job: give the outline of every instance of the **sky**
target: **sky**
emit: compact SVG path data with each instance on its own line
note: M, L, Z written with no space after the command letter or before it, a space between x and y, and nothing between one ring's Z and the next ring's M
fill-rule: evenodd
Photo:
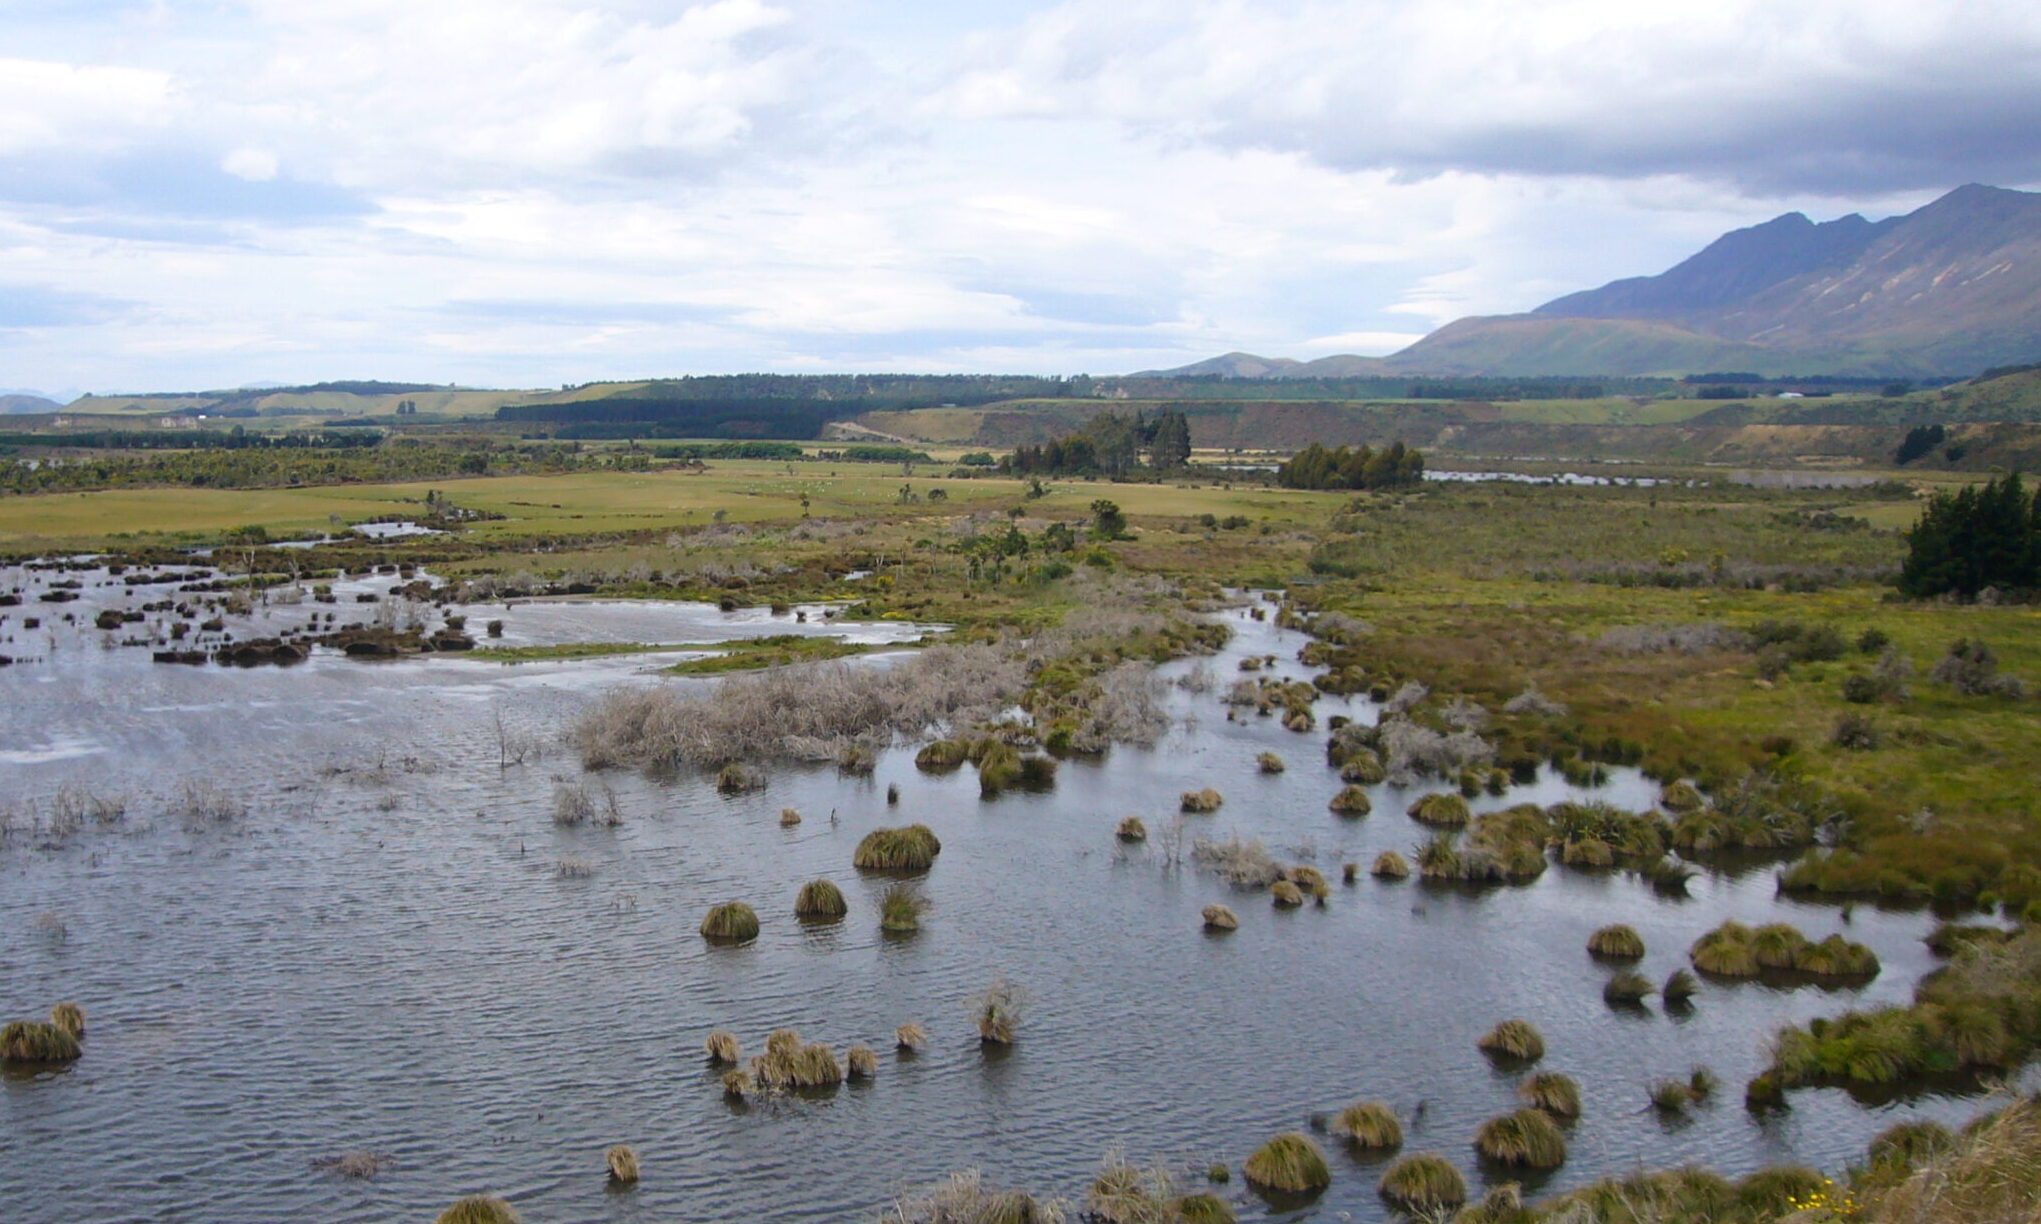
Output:
M1108 374L1175 365L1236 349L1295 358L1393 352L1454 317L1523 311L1563 293L1669 267L1725 231L1797 209L1814 218L1904 213L1965 182L2041 186L2041 7L2030 0L976 0L0 0L0 390L70 395L370 378L483 386L539 386L687 373L897 370Z

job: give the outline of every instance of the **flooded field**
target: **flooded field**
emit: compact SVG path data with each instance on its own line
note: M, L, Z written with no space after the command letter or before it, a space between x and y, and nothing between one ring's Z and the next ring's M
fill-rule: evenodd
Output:
M84 1058L67 1068L0 1081L0 1216L14 1223L423 1219L463 1192L502 1192L532 1221L871 1220L897 1188L975 1166L996 1182L1078 1199L1105 1152L1235 1169L1223 1191L1246 1219L1383 1220L1378 1159L1354 1156L1326 1135L1335 1181L1315 1202L1268 1204L1242 1184L1238 1163L1266 1137L1360 1098L1387 1099L1405 1115L1406 1151L1440 1150L1479 1185L1520 1177L1482 1168L1468 1144L1480 1120L1516 1107L1517 1072L1492 1068L1474 1043L1498 1019L1524 1017L1544 1031L1547 1068L1579 1079L1585 1103L1566 1166L1525 1188L1559 1190L1607 1173L1698 1161L1732 1174L1787 1160L1840 1169L1878 1129L1912 1116L1962 1120L1986 1101L1932 1096L1866 1107L1838 1091L1796 1091L1791 1112L1760 1122L1740 1103L1776 1027L1858 1004L1905 1000L1934 962L1921 943L1929 915L1802 905L1776 896L1770 868L1705 872L1674 899L1625 874L1552 868L1533 884L1473 891L1339 877L1338 868L1423 839L1405 809L1419 792L1377 785L1367 818L1334 815L1323 740L1250 715L1230 722L1218 698L1250 654L1293 660L1304 637L1228 611L1234 642L1218 656L1160 668L1174 729L1153 748L1064 763L1053 791L981 800L973 771L923 775L908 744L883 754L869 778L783 765L761 791L725 797L706 778L603 774L624 818L616 828L554 824L554 788L583 779L559 733L613 685L712 686L648 673L669 655L504 665L450 654L365 663L319 649L295 668L152 665L149 649L101 647L91 573L72 604L6 607L0 692L0 1010L14 1019L72 998L91 1013ZM1611 1010L1584 941L1604 923L1636 926L1654 982L1684 964L1687 944L1724 919L1793 922L1815 939L1840 930L1878 953L1880 976L1844 990L1704 983L1689 1013ZM596 601L455 610L504 621L502 643L701 642L779 632L831 632L882 645L920 637L928 626L832 622L684 604ZM820 1094L732 1104L700 1053L707 1032L729 1028L753 1054L773 1027L881 1051L876 1078ZM875 826L930 824L945 847L921 886L931 905L916 936L881 935L877 899L891 881L852 870L852 847ZM1190 839L1259 837L1285 862L1314 864L1336 882L1327 905L1283 911L1196 868ZM981 1049L964 1000L1001 974L1030 994L1016 1045ZM1620 770L1607 786L1581 792L1553 774L1473 808L1590 797L1641 809L1657 787ZM1699 1064L1724 1081L1714 1101L1675 1119L1652 1111L1646 1085ZM763 933L743 947L708 946L696 931L709 906L737 898L757 908ZM794 892L818 876L843 886L849 917L817 926L793 918ZM634 1190L607 1188L601 1152L616 1141L635 1145L646 1172ZM64 787L125 803L68 825L49 816ZM348 1180L318 1162L364 1149L386 1158L377 1177ZM1177 818L1178 793L1210 785L1226 797L1216 814ZM1215 901L1240 912L1237 932L1205 934L1198 912ZM240 632L270 634L308 608L255 610ZM890 1034L908 1020L929 1030L922 1053L896 1056ZM1367 700L1325 697L1317 713L1373 720ZM1149 842L1125 847L1112 832L1130 814L1148 823ZM1273 751L1289 769L1263 774L1255 756Z

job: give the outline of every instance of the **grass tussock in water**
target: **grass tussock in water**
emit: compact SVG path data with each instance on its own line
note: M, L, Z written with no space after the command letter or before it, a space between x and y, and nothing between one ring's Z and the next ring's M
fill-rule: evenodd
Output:
M1435 1153L1420 1153L1402 1157L1386 1169L1378 1185L1380 1195L1402 1209L1415 1215L1430 1215L1458 1207L1466 1201L1467 1191L1465 1180L1457 1169L1442 1156Z
M705 917L699 931L705 938L720 942L745 942L755 939L759 933L760 927L756 912L747 903L732 901L713 907Z
M82 1041L86 1030L86 1013L80 1005L69 1001L56 1004L51 1010L50 1023L69 1034L73 1039Z
M1890 1187L1906 1180L1922 1167L1956 1149L1959 1141L1956 1134L1938 1122L1921 1120L1896 1124L1876 1135L1868 1145L1865 1162L1852 1182L1859 1191Z
M797 916L807 918L838 918L847 914L847 902L839 887L827 879L817 879L804 884L797 894L794 909Z
M912 1052L919 1051L927 1044L927 1035L922 1026L914 1022L907 1022L898 1026L895 1031L896 1047L901 1050Z
M847 1078L854 1080L869 1080L875 1078L878 1064L876 1052L869 1045L857 1044L851 1046L846 1052L845 1061Z
M1239 925L1237 916L1229 907L1222 904L1212 904L1204 907L1202 911L1202 917L1205 928L1209 930L1231 931L1237 929Z
M1687 1167L1603 1179L1538 1204L1538 1220L1586 1224L1770 1224L1790 1218L1798 1224L1805 1218L1795 1215L1796 1199L1804 1201L1825 1186L1822 1178L1810 1170L1791 1166L1760 1170L1737 1183L1706 1169ZM1805 1219L1805 1224L1828 1224L1839 1217L1821 1213ZM1909 1220L1905 1224L1958 1224L1954 1219L1945 1221ZM1897 1224L1901 1222L1880 1220L1880 1224Z
M827 1087L841 1084L845 1074L833 1050L824 1043L801 1043L797 1030L777 1029L768 1036L766 1051L752 1059L749 1066L750 1076L760 1088L781 1091L790 1089Z
M1385 1102L1367 1101L1349 1105L1334 1114L1329 1124L1330 1133L1361 1148L1384 1149L1399 1147L1403 1141L1403 1131L1396 1113Z
M1754 977L1761 971L1751 941L1751 929L1731 919L1698 938L1690 948L1689 955L1694 967L1702 972L1724 977Z
M1728 920L1694 942L1689 957L1700 971L1731 977L1752 977L1766 970L1804 974L1819 978L1871 978L1881 970L1877 958L1866 946L1832 935L1816 943L1788 924L1772 922L1753 929Z
M1116 836L1121 842L1132 843L1145 842L1148 835L1146 827L1139 817L1130 816L1119 820L1116 830Z
M640 1180L640 1166L636 1153L629 1145L617 1144L606 1149L605 1158L610 1178L617 1183L625 1185L634 1184Z
M1406 879L1410 874L1412 869L1408 860L1401 854L1393 850L1385 850L1376 857L1370 872L1377 878L1395 880Z
M1649 978L1633 970L1624 969L1615 973L1604 983L1603 994L1605 1002L1613 1007L1632 1007L1639 1006L1656 991Z
M1541 1110L1557 1119L1570 1120L1578 1118L1581 1112L1581 1099L1577 1083L1569 1076L1556 1072L1538 1072L1527 1077L1518 1085L1517 1096L1528 1107Z
M506 1200L494 1195L473 1195L456 1201L436 1216L435 1224L521 1224L522 1218Z
M915 762L917 768L925 772L946 773L959 768L967 758L969 747L964 741L949 739L934 741L924 746L916 755Z
M1347 785L1337 792L1328 805L1330 810L1342 816L1357 817L1369 815L1372 810L1372 802L1365 788L1358 785Z
M1208 814L1217 811L1223 804L1223 797L1217 789L1208 787L1195 791L1186 791L1180 797L1180 811L1191 814Z
M1322 1150L1310 1137L1300 1132L1292 1131L1275 1136L1250 1155L1244 1165L1245 1176L1251 1184L1264 1189L1293 1194L1309 1193L1321 1190L1330 1184L1331 1175Z
M1116 1151L1107 1156L1087 1193L1086 1218L1108 1224L1231 1224L1235 1217L1229 1205L1211 1194L1187 1194L1178 1175L1164 1163L1136 1166Z
M968 1170L929 1186L902 1192L880 1215L880 1224L1065 1224L1068 1214L1061 1202L1039 1201L1020 1190L1001 1190L986 1186L977 1170Z
M1027 1002L1027 993L1023 987L1001 976L967 1001L970 1013L983 1043L1007 1045L1015 1042Z
M1287 879L1275 881L1270 890L1272 902L1277 908L1293 908L1304 905L1305 897L1303 891L1294 883Z
M1477 1129L1473 1145L1483 1157L1502 1164L1539 1169L1557 1168L1564 1163L1567 1153L1565 1139L1551 1115L1540 1109L1526 1108L1486 1120Z
M796 808L788 807L781 810L779 817L779 823L781 827L786 828L797 826L802 822L802 815Z
M1328 882L1322 873L1315 868L1308 865L1298 865L1290 868L1286 874L1288 880L1297 887L1300 892L1321 902L1329 898L1331 891Z
M1513 1018L1500 1022L1477 1042L1478 1048L1484 1053L1492 1057L1522 1062L1534 1062L1542 1058L1545 1052L1545 1045L1540 1031L1528 1021Z
M1192 847L1192 860L1234 886L1245 888L1266 887L1283 877L1283 868L1259 839L1244 841L1236 836L1231 836L1223 841L1213 841L1202 838L1194 839Z
M1596 958L1608 960L1639 960L1645 955L1646 949L1643 939L1634 928L1625 924L1617 924L1599 928L1591 936L1587 945L1588 952Z
M35 1021L14 1021L0 1029L0 1063L35 1064L69 1062L78 1059L82 1052L79 1040L65 1029L54 1024Z
M739 1041L735 1034L725 1030L718 1030L710 1033L704 1043L704 1050L709 1062L718 1065L734 1065L741 1061L741 1049Z
M1668 1006L1676 1006L1684 1004L1691 1000L1698 990L1698 982L1694 975L1686 970L1682 969L1671 972L1660 989L1661 998Z
M1423 796L1411 804L1407 810L1409 816L1420 823L1435 827L1456 828L1465 826L1471 818L1467 803L1462 797L1456 794L1441 792Z
M735 1100L740 1100L756 1094L757 1084L750 1071L740 1068L734 1068L725 1072L721 1078L721 1086L725 1096Z
M920 930L920 918L927 908L927 903L915 889L906 884L896 884L888 888L881 901L881 930L897 934L911 933Z
M1683 1112L1698 1101L1689 1083L1678 1079L1659 1079L1649 1084L1648 1095L1653 1107L1662 1113L1675 1114Z
M1285 772L1286 764L1281 756L1273 752L1262 752L1256 757L1258 768L1262 774L1279 774Z
M943 849L940 841L928 826L918 823L907 827L874 829L859 842L853 857L854 866L861 869L892 871L926 871Z

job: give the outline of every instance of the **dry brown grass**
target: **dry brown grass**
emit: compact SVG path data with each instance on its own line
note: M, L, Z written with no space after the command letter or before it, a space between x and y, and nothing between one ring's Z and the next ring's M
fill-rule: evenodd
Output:
M1869 1195L1862 1205L1862 1217L1877 1224L2041 1224L2041 1103L2030 1097L2010 1105L1964 1132L1952 1149L1927 1159L1909 1177L1890 1188Z
M436 1218L436 1224L521 1224L521 1217L507 1201L495 1195L473 1195L458 1200L442 1211Z
M86 1013L80 1005L69 1001L56 1004L52 1009L50 1019L52 1025L66 1032L75 1040L82 1041L86 1031Z
M911 1052L918 1051L927 1044L927 1035L922 1026L914 1022L906 1022L897 1027L895 1034L897 1048Z
M640 1168L638 1158L630 1145L618 1144L608 1148L605 1153L605 1159L611 1179L617 1183L626 1185L636 1183L640 1178Z
M1239 924L1237 916L1230 908L1222 904L1212 904L1204 907L1202 913L1205 929L1228 931L1237 929Z
M733 1033L723 1030L710 1032L704 1043L705 1052L710 1062L719 1065L733 1065L741 1061L741 1050L738 1038Z
M855 1080L869 1080L876 1077L877 1070L877 1054L870 1046L861 1044L851 1045L846 1052L845 1061L848 1078Z
M74 1061L82 1054L80 1043L71 1033L56 1025L33 1021L9 1022L0 1032L0 1063L42 1064Z
M1001 976L969 1000L969 1009L983 1042L991 1044L1013 1044L1020 1025L1027 1000L1025 988Z
M1382 1149L1398 1147L1403 1143L1403 1130L1393 1109L1383 1101L1356 1102L1340 1110L1331 1118L1329 1132L1360 1147Z
M1192 814L1208 814L1216 811L1223 805L1223 797L1219 791L1214 788L1207 787L1197 791L1185 791L1180 798L1180 811Z

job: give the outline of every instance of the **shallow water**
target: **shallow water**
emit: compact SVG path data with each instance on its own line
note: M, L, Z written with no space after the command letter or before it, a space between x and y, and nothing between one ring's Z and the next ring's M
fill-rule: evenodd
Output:
M1421 840L1405 794L1377 787L1374 815L1347 821L1324 807L1339 785L1316 735L1289 734L1267 718L1228 722L1218 699L1249 653L1293 657L1303 638L1234 613L1227 653L1161 669L1170 679L1206 670L1208 692L1169 691L1179 726L1161 745L1063 765L1055 792L980 800L972 771L923 776L908 747L885 754L870 779L781 767L766 791L726 799L703 780L608 774L627 819L617 830L554 826L552 788L581 774L566 753L502 770L495 722L551 733L611 684L710 684L648 675L645 656L508 667L446 656L370 665L320 657L292 670L150 666L145 651L59 648L47 663L0 669L0 806L15 805L15 833L0 843L0 1011L13 1018L74 998L92 1013L85 1058L64 1072L0 1081L0 1217L12 1222L422 1219L463 1192L504 1192L534 1221L869 1220L895 1188L975 1165L999 1182L1078 1197L1105 1150L1236 1168L1228 1193L1250 1218L1379 1220L1378 1165L1328 1145L1336 1182L1316 1203L1274 1213L1239 1182L1238 1163L1261 1139L1360 1097L1422 1110L1405 1150L1440 1149L1480 1183L1469 1141L1479 1120L1514 1107L1514 1075L1492 1070L1473 1043L1497 1019L1522 1015L1543 1029L1551 1068L1580 1079L1587 1110L1547 1191L1637 1167L1701 1161L1733 1174L1785 1159L1839 1169L1876 1130L1907 1117L1965 1118L1987 1102L1937 1097L1867 1110L1839 1092L1796 1092L1792 1113L1760 1125L1741 1110L1740 1090L1776 1026L1861 1003L1902 1000L1933 962L1920 943L1928 916L1806 906L1775 897L1771 871L1701 875L1687 900L1664 899L1625 876L1552 870L1534 885L1470 893L1368 879L1294 913L1166 859L1178 792L1211 784L1227 796L1218 815L1183 818L1187 837L1241 833L1325 871ZM1690 1016L1609 1011L1583 942L1597 925L1630 921L1651 947L1642 971L1660 981L1692 939L1724 918L1793 921L1814 938L1839 930L1877 950L1885 971L1859 990L1704 985ZM875 1083L748 1107L727 1105L698 1051L709 1029L732 1028L753 1053L779 1024L842 1047L861 1040L882 1051ZM688 605L515 606L505 640L697 640L772 631L792 620ZM850 869L851 848L873 826L926 820L946 847L922 886L933 905L917 937L882 938L875 905L887 882ZM57 838L26 819L66 782L130 796L126 818ZM980 1050L963 1000L1002 973L1032 995L1016 1047ZM1646 1106L1646 1082L1702 1062L1724 1080L1717 1102L1665 1123ZM708 906L737 897L757 906L765 929L746 947L707 947L695 931ZM246 816L190 826L167 808L194 775L242 798ZM794 891L816 875L838 880L853 906L842 924L804 927L790 916ZM600 1153L612 1141L635 1144L647 1172L635 1191L607 1192ZM392 1162L375 1180L346 1181L312 1162L364 1148ZM889 1034L906 1019L924 1023L933 1042L919 1057L895 1057ZM1241 913L1238 932L1206 936L1197 913L1216 900ZM1580 794L1552 776L1487 806ZM1151 842L1124 852L1111 833L1122 815L1143 816ZM1646 803L1650 784L1625 772L1596 796ZM1325 698L1318 713L1373 717L1366 702ZM1283 754L1287 773L1259 774L1262 750ZM827 626L905 636L921 626ZM563 857L587 863L586 878L559 876Z

